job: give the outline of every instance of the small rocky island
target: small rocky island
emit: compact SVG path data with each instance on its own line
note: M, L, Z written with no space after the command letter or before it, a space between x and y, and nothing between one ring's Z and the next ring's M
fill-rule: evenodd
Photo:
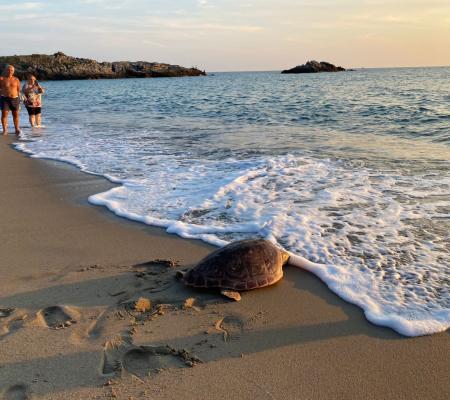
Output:
M312 60L314 61L309 61L305 64L297 66L291 69L284 70L280 73L286 74L307 73L332 72L336 72L345 71L344 67L336 66L327 62L321 61L323 62L319 62Z
M175 77L190 76L197 76L206 75L205 71L202 71L196 68L186 68L181 66L161 63L140 61L134 62L125 61L113 62L98 62L94 60L69 56L61 52L50 55L39 54L7 56L0 57L0 71L3 71L6 65L10 64L15 67L15 75L23 81L26 77L27 73L33 73L38 80L59 80L92 79L135 78Z

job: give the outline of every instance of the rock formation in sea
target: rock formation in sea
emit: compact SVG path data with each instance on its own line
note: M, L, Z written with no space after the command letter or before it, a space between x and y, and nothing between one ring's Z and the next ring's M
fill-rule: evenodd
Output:
M125 78L133 78L140 77L144 78L165 77L198 76L207 74L203 71L196 68L188 68L176 65L167 64L163 63L139 61L135 62L124 61L116 62L100 62L90 59L72 57L60 52L51 55L38 54L7 56L0 57L0 71L3 71L6 65L10 64L14 66L16 71L16 76L21 80L25 79L28 73L33 73L38 80L60 80L83 79L102 79Z
M336 66L327 62L321 61L323 62L319 62L312 60L314 61L309 61L305 64L297 66L291 69L284 70L280 73L288 74L286 73L308 73L329 72L336 72L345 71L344 67Z

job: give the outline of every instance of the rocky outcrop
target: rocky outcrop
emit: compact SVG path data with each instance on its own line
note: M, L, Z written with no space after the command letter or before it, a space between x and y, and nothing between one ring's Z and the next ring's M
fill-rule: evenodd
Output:
M15 56L8 56L0 57L0 71L3 71L6 65L10 64L14 66L16 71L15 75L22 80L26 78L27 73L33 73L38 80L62 80L85 79L99 79L132 78L140 77L144 78L194 76L206 75L206 73L196 68L187 68L176 65L152 62L146 62L142 61L134 62L125 61L121 62L99 62L89 59L68 56L61 52L58 52L52 55L45 55L39 54Z
M330 72L336 72L345 71L344 67L336 66L327 62L308 61L307 63L293 68L288 70L284 70L280 73L288 74L286 73L307 73Z

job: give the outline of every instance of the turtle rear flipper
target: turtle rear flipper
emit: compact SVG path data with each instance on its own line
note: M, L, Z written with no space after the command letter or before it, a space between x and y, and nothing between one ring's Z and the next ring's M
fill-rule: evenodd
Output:
M235 301L239 301L241 300L241 296L239 292L226 289L222 289L221 292L222 295L226 297Z

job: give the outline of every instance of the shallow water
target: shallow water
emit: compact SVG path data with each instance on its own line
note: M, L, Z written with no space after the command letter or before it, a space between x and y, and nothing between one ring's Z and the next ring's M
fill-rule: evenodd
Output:
M103 175L123 185L90 198L91 203L105 205L119 215L166 228L170 232L220 245L241 238L261 236L277 242L286 249L313 262L302 265L321 277L338 295L364 308L367 318L377 324L389 326L403 334L411 336L433 333L447 329L450 321L449 273L450 263L450 68L362 69L354 72L304 75L282 75L278 73L221 73L199 78L47 82L44 108L45 130L27 131L18 147L39 157L59 159L74 163L87 172Z

